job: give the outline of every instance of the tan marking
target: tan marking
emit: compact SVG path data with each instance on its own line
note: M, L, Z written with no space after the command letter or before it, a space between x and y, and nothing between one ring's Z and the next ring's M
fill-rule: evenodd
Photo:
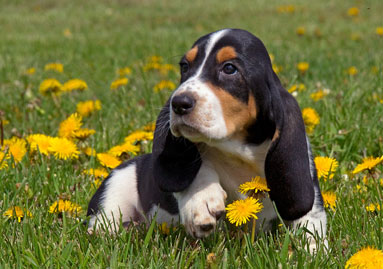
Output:
M221 48L218 52L216 56L217 62L220 63L225 62L225 61L233 59L237 57L237 54L234 48L235 47L230 46L226 46L226 47Z
M279 129L276 129L274 135L272 139L273 143L277 138L278 140L280 133Z
M246 128L255 120L257 115L256 108L256 103L254 97L250 95L248 104L243 103L229 93L224 90L209 83L208 82L208 87L210 88L220 101L227 130L228 137L232 135L239 136L241 137L246 135Z
M195 59L197 55L198 51L198 47L196 46L194 47L187 52L185 56L188 62L193 62Z

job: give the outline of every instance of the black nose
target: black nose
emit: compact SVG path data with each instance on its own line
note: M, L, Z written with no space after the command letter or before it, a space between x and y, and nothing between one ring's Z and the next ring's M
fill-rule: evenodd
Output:
M172 103L171 103L173 111L177 114L180 115L184 115L190 113L193 109L195 105L195 100L194 98L190 96L185 94L180 94L182 95L174 96L172 99Z

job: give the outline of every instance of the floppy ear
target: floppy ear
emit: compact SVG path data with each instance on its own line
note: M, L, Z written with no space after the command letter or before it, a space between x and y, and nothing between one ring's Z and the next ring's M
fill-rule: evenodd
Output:
M152 159L153 163L153 175L161 190L167 192L179 192L185 190L192 182L199 170L202 163L199 152L195 144L182 137L176 137L172 135L169 126L169 118L170 114L169 107L169 99L161 111L156 122L156 127L154 135Z
M275 124L275 131L272 142L266 157L265 166L265 173L268 186L270 189L270 198L275 202L279 213L284 220L294 220L303 216L312 209L314 201L314 180L311 174L310 169L309 151L305 128L300 109L294 97L287 92L280 84L279 80L273 72L272 82L268 84L271 94L271 109Z

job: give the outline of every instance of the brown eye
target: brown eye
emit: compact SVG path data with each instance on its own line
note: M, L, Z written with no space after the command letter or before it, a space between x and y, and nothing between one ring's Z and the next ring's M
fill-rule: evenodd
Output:
M226 74L231 75L236 73L237 72L237 68L232 64L225 64L223 68L223 72Z
M181 73L186 73L188 71L189 67L190 66L186 63L180 63L180 67Z

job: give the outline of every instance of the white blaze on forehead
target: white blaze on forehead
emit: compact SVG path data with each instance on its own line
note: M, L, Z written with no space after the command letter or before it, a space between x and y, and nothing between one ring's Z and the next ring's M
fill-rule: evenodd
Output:
M226 29L222 30L221 30L211 35L205 47L205 57L201 65L193 77L199 77L202 72L204 66L215 44L225 35L228 30Z

